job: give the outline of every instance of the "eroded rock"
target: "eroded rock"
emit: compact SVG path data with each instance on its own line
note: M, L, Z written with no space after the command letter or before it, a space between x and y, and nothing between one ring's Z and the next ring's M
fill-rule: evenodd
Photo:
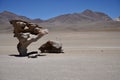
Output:
M12 20L9 22L13 25L14 29L13 34L14 32L14 37L16 37L19 41L18 45L17 43L17 48L20 55L22 56L26 56L27 54L27 48L31 43L36 41L42 37L43 36L47 34L48 34L48 30L46 29L44 29L36 24L27 22L26 21L18 20Z

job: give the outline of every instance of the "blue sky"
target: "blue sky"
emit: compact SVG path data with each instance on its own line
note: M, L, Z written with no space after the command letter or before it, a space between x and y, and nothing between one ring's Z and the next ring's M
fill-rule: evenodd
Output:
M77 13L75 12L79 13L87 9L93 10L94 11L103 12L109 15L110 17L115 18L119 16L120 16L120 0L0 0L0 12L5 11L10 11L19 15L27 16L28 17L32 19L39 18L40 18L45 20L62 14L73 13Z

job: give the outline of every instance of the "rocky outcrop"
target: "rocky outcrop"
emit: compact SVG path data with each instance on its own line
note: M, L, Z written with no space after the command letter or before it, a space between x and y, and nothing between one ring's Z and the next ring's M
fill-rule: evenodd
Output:
M27 52L27 48L31 43L36 41L43 36L47 34L48 34L48 30L47 29L43 29L43 28L38 26L37 24L31 23L25 21L19 20L12 20L9 22L13 25L14 29L13 34L14 32L14 37L16 37L19 41L18 45L17 46L18 51L20 55L20 56L24 56L28 55Z
M64 53L62 48L62 44L61 43L56 41L50 41L52 40L48 41L41 46L40 45L39 51L40 49L41 53Z

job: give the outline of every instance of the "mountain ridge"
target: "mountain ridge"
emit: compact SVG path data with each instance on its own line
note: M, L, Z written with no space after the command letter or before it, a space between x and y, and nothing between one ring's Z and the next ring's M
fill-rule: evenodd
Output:
M116 18L115 17L114 21L119 21L120 23L120 16Z
M12 30L12 26L9 24L9 20L17 19L18 20L22 20L38 24L41 26L45 26L44 27L49 29L53 31L58 30L56 31L61 30L78 30L78 31L83 29L85 28L86 30L90 30L90 26L94 26L98 27L101 23L101 26L105 26L112 23L113 24L108 26L112 26L112 28L116 28L117 27L118 30L119 22L118 23L117 21L117 26L114 24L116 24L115 20L114 22L113 19L106 14L101 12L96 12L88 9L80 13L75 13L65 14L54 17L47 20L43 20L39 18L35 19L31 19L25 16L18 15L14 13L7 11L1 12L0 15L0 33L2 29L4 33L4 29L6 32L6 29L10 29L7 31L11 31ZM101 27L98 29L102 28L104 27ZM114 25L115 27L113 27ZM105 23L107 24L104 24Z
M60 22L64 22L65 24L65 22L70 23L74 21L74 22L83 21L101 21L99 20L106 21L110 21L113 19L111 18L107 15L103 13L99 12L94 12L90 10L86 9L88 10L83 11L82 13L78 13L66 14L54 17L55 18L51 18L45 21L49 22L53 22L58 20ZM71 22L69 22L69 21L70 21Z

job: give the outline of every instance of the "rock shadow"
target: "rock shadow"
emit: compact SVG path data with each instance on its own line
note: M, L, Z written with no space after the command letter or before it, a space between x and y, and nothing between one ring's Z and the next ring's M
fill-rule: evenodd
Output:
M34 55L34 54L38 56L45 56L47 55L40 53L39 55L37 51L33 51L28 53L27 54L27 55L22 56L24 55L15 54L11 54L8 56L20 57L29 57L30 55Z

